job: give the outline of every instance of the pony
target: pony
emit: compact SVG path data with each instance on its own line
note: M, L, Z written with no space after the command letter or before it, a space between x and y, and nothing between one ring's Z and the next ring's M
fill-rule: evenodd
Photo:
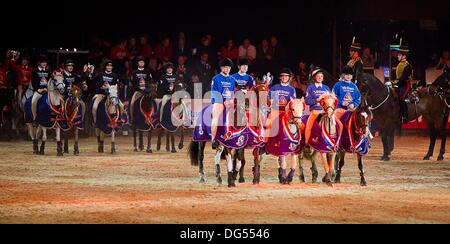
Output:
M336 117L334 113L336 109L338 100L333 93L323 93L317 100L324 109L324 113L318 116L318 117L312 124L312 128L305 128L305 130L311 129L311 137L305 143L311 147L312 151L316 151L320 153L321 159L324 167L325 175L322 180L323 182L332 187L332 176L334 168L335 155L338 150L343 128L342 124ZM302 118L303 124L308 124L309 117L308 115Z
M159 123L161 127L166 133L166 151L176 153L175 144L175 140L174 133L180 130L180 141L178 145L178 149L184 149L184 129L185 125L191 123L189 122L190 114L190 105L187 101L189 97L186 91L187 86L182 80L178 79L175 83L171 94L167 94L163 96L160 107L159 112ZM162 132L161 130L158 134L157 146L157 150L160 151ZM170 140L170 146L169 143L169 138Z
M118 129L122 126L123 122L122 116L123 112L120 108L119 104L120 102L118 96L118 89L117 85L110 85L108 89L108 96L99 103L97 108L94 108L92 103L91 105L91 109L94 120L94 122L98 145L98 152L103 154L104 150L104 135L111 135L111 154L116 154L115 139L115 134Z
M143 95L133 104L129 105L133 107L133 111L131 120L131 124L133 132L133 142L134 152L138 152L138 147L136 142L137 132L139 133L139 150L143 151L144 147L143 140L143 132L147 131L147 146L146 153L152 153L151 144L152 131L157 128L159 123L158 116L158 108L155 99L157 95L156 93L157 89L157 83L151 83L148 90L144 91Z
M336 162L335 166L336 174L334 181L336 183L341 183L341 175L342 169L345 163L345 157L346 153L357 154L358 166L360 173L360 186L366 186L367 184L364 174L364 166L363 157L368 154L370 147L370 141L371 137L370 132L369 125L372 118L372 114L368 106L366 101L363 101L359 107L353 111L346 111L340 119L343 125L343 129L341 141L339 145L339 150L336 156Z
M292 99L286 106L285 111L278 114L270 120L271 125L268 125L268 130L265 147L266 153L279 157L278 164L279 162L279 179L281 184L288 184L292 182L297 164L297 156L301 151L304 145L302 137L302 130L304 130L304 125L302 119L304 109L305 111L306 105L303 99ZM286 175L286 165L285 156L290 155L292 156L292 164L291 169L288 175Z
M65 92L65 85L63 81L64 80L62 72L58 71L54 71L51 76L51 77L47 83L47 91L37 102L37 113L36 120L38 124L37 128L32 125L33 119L31 108L32 97L28 98L24 106L24 111L25 123L27 124L29 135L33 142L33 154L44 155L45 153L45 145L47 138L46 129L55 129L56 133L57 149L57 156L63 156L61 137L61 127L60 123L65 120L64 117L64 102L62 94ZM39 138L41 138L41 144L38 149Z
M84 102L81 98L82 92L87 90L87 85L84 83L81 88L73 83L70 88L70 94L65 101L64 112L65 121L65 125L66 126L62 127L64 138L64 153L69 153L69 144L68 142L70 133L74 133L74 144L73 153L75 156L79 155L79 131L84 129L84 117L86 113L86 107Z

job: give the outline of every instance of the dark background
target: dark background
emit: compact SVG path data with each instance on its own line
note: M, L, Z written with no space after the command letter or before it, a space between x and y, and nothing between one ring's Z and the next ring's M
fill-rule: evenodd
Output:
M249 37L255 46L263 39L276 34L289 54L289 60L294 66L299 57L329 69L332 68L333 26L336 25L336 44L342 55L346 55L353 36L357 36L357 40L377 52L382 63L388 61L387 55L388 45L399 41L394 36L403 38L405 44L409 45L412 51L412 58L419 66L425 66L431 53L439 53L450 46L450 1L388 1L384 0L372 1L326 1L320 0L304 1L191 1L91 1L35 2L31 3L17 2L8 3L1 16L3 25L2 48L41 48L68 47L87 48L90 36L94 34L116 41L131 35L149 34L153 45L166 35L173 37L180 31L185 31L190 44L197 44L202 36L208 33L212 34L214 44L218 47L222 46L227 38L232 37L239 44L245 38ZM423 20L432 20L436 27L433 31L422 27Z

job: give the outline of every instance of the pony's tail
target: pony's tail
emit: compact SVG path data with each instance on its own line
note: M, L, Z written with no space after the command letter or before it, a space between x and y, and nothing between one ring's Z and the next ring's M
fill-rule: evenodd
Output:
M194 166L198 166L199 164L198 156L200 152L199 151L199 142L191 141L188 148L188 152L190 159L191 165Z

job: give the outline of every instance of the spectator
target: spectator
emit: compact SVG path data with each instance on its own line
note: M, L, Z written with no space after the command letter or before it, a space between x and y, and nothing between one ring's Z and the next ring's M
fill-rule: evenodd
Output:
M110 57L113 61L113 63L114 69L118 76L119 76L119 80L124 80L128 72L127 71L128 67L127 60L129 56L129 53L127 47L127 40L123 39L118 45L113 48L111 52Z
M209 59L212 63L213 62L217 61L217 50L213 47L212 42L212 36L208 34L203 37L200 44L196 50L196 53L200 55L200 58L202 54L207 53L208 55L208 61Z
M439 60L438 64L436 65L436 69L437 69L441 70L446 68L450 68L450 54L449 50L445 50L444 52L443 50L442 56Z
M234 61L235 61L238 59L239 53L238 49L235 47L234 42L232 39L229 39L226 44L226 45L221 48L220 53L220 59L228 58Z
M155 57L151 57L153 58L150 58L148 67L151 75L153 79L153 82L157 82L160 81L161 77L161 71L162 65L159 63L157 58Z
M308 69L305 61L301 60L300 60L298 64L298 69L295 74L295 78L291 84L296 90L297 97L300 98L305 94L306 94L306 90L308 85L309 70Z
M186 57L186 58L190 56L190 49L188 45L187 44L186 38L184 32L180 32L178 36L178 40L177 41L174 45L174 57L178 57L182 56Z
M200 82L202 83L202 87L203 95L207 92L210 91L212 78L214 75L214 70L209 60L209 53L205 52L201 54L200 59L200 60L196 62L193 66L192 72L198 75L199 77Z
M167 37L166 37L156 46L155 51L155 55L163 64L167 63L172 59L173 55L173 50L171 45L170 44L170 39Z
M202 84L200 81L198 74L194 73L193 73L190 78L190 82L186 83L188 84L188 93L189 93L191 98L199 98L199 99L203 98L203 93L204 95Z
M186 65L186 60L187 60L186 56L179 56L177 60L177 65L176 63L175 71L177 75L182 81L186 83L188 80L189 70L187 66Z
M137 42L135 37L130 37L128 43L128 47L127 47L129 54L129 60L133 61L137 56L138 55L138 51Z
M272 62L273 64L272 57L272 51L269 46L269 43L267 39L263 39L258 47L257 52L255 68L256 70L259 75L265 74L268 72L272 72L270 73L274 74L276 70L272 67Z
M368 47L363 50L362 60L363 64L363 68L365 73L374 74L375 59L371 52L370 47L369 49Z
M139 56L143 56L144 58L149 60L153 55L153 51L150 44L148 42L148 38L147 36L143 36L141 37L140 38L140 44L138 48L138 54Z
M277 37L276 36L272 36L270 41L270 45L272 56L274 63L281 65L279 66L284 66L286 59L284 48L280 45Z
M251 64L256 58L256 49L251 43L249 39L245 39L243 42L243 44L239 47L239 51L238 51L240 60L241 59L247 59Z

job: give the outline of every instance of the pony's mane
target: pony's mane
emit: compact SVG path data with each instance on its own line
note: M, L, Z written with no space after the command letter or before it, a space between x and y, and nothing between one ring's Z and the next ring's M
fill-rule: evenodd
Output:
M334 93L324 92L326 93L323 93L320 97L319 95L318 101L322 101L322 100L330 98L334 99L338 99L337 98Z

